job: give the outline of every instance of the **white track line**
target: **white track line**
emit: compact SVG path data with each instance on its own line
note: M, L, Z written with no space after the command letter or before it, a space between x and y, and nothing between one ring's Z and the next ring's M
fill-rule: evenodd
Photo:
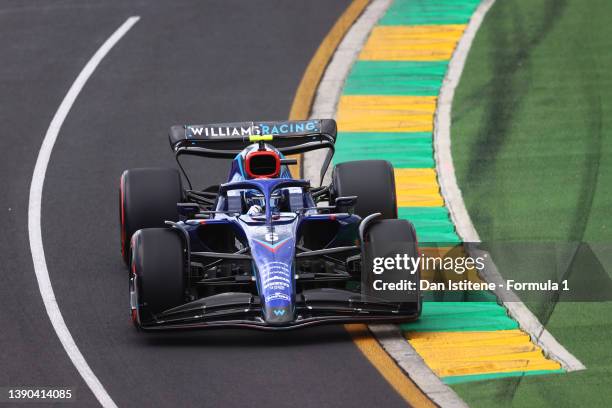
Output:
M70 359L86 383L102 406L106 408L117 408L112 399L89 366L76 344L65 323L54 294L47 267L42 240L41 225L41 209L44 181L51 154L61 128L71 108L82 89L101 61L113 47L138 21L140 17L134 16L127 19L101 46L83 68L68 91L53 118L46 133L39 152L33 173L29 196L28 219L29 242L36 276L40 293L47 313L57 335Z
M369 33L391 4L391 0L373 0L363 13L350 29L339 45L318 87L311 114L311 118L332 118L336 116L337 106L345 81L360 51L368 37ZM385 350L414 383L437 405L444 408L463 408L467 407L464 401L448 386L441 381L426 364L402 334L398 326L394 325L369 325L370 330ZM319 180L319 172L323 163L325 152L314 151L306 154L303 163L304 177L308 180ZM324 184L330 184L330 173L328 170Z
M480 238L471 220L456 180L451 149L451 109L455 90L459 83L472 42L487 12L496 0L483 0L473 15L461 38L449 64L448 70L439 95L435 117L434 134L434 147L436 166L441 191L455 227L463 242L468 243L475 243L480 242ZM541 347L546 355L556 360L568 371L573 371L585 369L584 365L555 339L544 327L533 313L514 294L503 296L498 289L496 293L512 317L518 322L521 329L528 333L534 342ZM487 262L480 276L486 281L496 283L496 288L501 283L505 282L490 256L486 256ZM484 256L485 252L476 250L470 245L465 245L472 256Z

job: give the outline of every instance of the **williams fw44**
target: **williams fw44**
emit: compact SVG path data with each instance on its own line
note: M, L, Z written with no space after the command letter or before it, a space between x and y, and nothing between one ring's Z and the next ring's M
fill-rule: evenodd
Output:
M141 168L126 170L120 179L120 212L122 257L129 268L129 286L132 317L136 327L147 330L228 327L280 330L325 323L370 322L404 322L416 319L421 311L421 300L392 302L366 293L362 288L372 271L362 266L366 259L387 255L381 242L391 241L405 253L418 257L415 230L408 221L397 219L394 174L391 164L383 160L345 162L334 166L330 185L312 187L310 181L292 177L289 167L297 161L285 156L320 149L327 149L320 176L322 180L333 155L337 132L333 119L283 122L250 122L172 127L168 136L179 168ZM201 188L192 186L192 177L206 172L206 164L194 171L185 172L184 156L228 159L229 174L225 183ZM406 277L419 282L419 271Z

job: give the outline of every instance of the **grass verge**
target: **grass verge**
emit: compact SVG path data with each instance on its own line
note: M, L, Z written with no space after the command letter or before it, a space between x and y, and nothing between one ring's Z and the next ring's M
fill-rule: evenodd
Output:
M568 1L564 0L498 0L487 16L474 42L453 104L452 147L458 181L474 223L483 241L561 241L612 242L612 54L610 50L612 2L605 0ZM587 366L587 371L566 374L515 378L453 385L454 389L472 406L610 406L612 402L612 356L609 339L612 334L612 302L557 302L537 312L551 333ZM612 270L612 254L604 251L596 254L608 275ZM510 265L502 264L501 271L507 271ZM542 271L534 269L532 273L536 276Z

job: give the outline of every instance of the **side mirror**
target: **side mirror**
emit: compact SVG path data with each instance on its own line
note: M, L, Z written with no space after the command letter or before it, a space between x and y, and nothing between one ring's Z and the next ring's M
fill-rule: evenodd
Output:
M334 202L335 207L337 212L347 212L352 214L358 198L357 196L345 196L343 197L337 197Z

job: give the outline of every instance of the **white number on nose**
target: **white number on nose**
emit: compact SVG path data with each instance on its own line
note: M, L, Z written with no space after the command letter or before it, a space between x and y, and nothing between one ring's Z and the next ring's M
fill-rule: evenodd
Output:
M278 234L271 232L265 234L265 240L271 242L276 241L279 239Z

